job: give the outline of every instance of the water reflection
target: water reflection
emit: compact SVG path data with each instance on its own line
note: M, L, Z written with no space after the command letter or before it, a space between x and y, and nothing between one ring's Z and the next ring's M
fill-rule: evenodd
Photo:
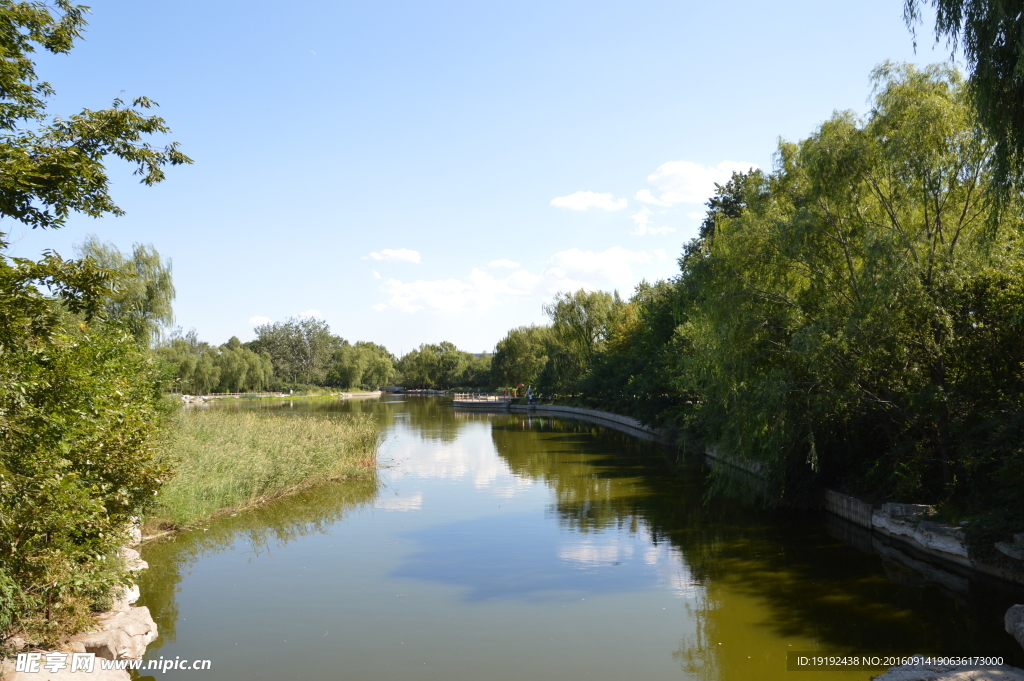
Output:
M693 596L693 583L673 552L650 546L644 533L614 530L582 538L566 534L534 513L516 513L481 518L431 527L404 535L420 549L390 576L429 581L465 588L463 598L468 601L495 599L518 599L532 602L576 600L589 595L620 593L667 585L680 596Z
M669 543L692 584L701 586L691 607L699 625L695 634L683 640L677 653L685 671L703 679L751 678L748 662L784 654L790 639L813 643L813 649L839 651L997 653L1022 665L1024 654L1002 627L1002 613L1024 595L1018 588L967 573L955 575L939 570L922 558L895 560L901 549L868 539L869 553L837 539L834 519L746 507L732 498L706 498L707 478L699 463L678 464L658 448L581 422L535 419L527 431L523 420L514 416L504 423L494 423L493 438L498 452L515 473L544 481L554 492L554 510L563 526L583 534L621 527L648 536L631 545ZM579 556L597 560L614 555L612 547L581 548ZM739 656L721 650L750 652Z
M182 578L188 574L194 564L219 552L239 548L255 557L278 550L298 538L325 531L354 508L373 502L379 487L379 480L375 477L330 484L267 503L255 509L232 516L224 516L210 520L203 528L147 542L142 547L142 556L151 566L140 573L139 584L143 598L139 603L148 607L159 626L160 636L150 647L148 654L175 640L178 609L175 595Z
M585 422L512 414L454 413L448 401L411 397L404 400L296 401L293 407L259 405L286 414L374 413L388 429L382 485L342 486L309 492L145 550L152 569L143 575L144 604L151 606L162 631L157 647L173 643L177 616L176 589L189 586L188 570L208 566L192 593L192 647L165 651L192 653L202 644L232 645L235 678L299 678L292 668L263 651L291 651L309 678L336 678L338 660L344 658L346 678L402 679L423 676L427 660L436 674L455 680L520 676L614 678L632 675L726 681L737 679L789 679L784 657L789 650L880 652L997 653L1021 667L1024 661L1015 641L1002 631L1002 611L1024 597L1019 589L948 571L835 520L752 507L733 499L708 496L708 475L700 460L678 460L675 452ZM232 546L260 557L269 551L291 556L263 569L239 570L239 559L210 566L210 557ZM249 649L212 629L237 620L251 628ZM817 679L866 678L865 671L817 675ZM293 538L323 531L331 535L294 543Z

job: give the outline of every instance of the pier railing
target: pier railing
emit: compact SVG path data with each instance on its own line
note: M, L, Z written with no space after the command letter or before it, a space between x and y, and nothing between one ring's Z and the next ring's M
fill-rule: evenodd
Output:
M458 401L489 402L504 402L509 401L513 398L500 395L496 395L475 393L453 393L453 400Z

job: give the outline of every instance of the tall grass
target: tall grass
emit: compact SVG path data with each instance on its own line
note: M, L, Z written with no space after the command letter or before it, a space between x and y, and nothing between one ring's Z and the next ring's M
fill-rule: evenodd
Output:
M364 477L374 474L381 433L373 419L366 416L334 418L277 415L212 409L182 409L172 423L162 448L162 457L175 474L163 488L145 520L146 529L187 527L226 510L240 509L301 489L345 477Z

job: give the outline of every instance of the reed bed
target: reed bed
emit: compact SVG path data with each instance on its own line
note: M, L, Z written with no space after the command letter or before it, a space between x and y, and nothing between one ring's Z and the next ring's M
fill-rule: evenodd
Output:
M370 476L375 473L377 451L381 442L381 432L373 419L367 416L333 417L292 416L212 409L183 409L175 416L161 449L161 457L175 473L163 487L144 521L147 530L184 528L221 513L247 508L276 497L338 479Z

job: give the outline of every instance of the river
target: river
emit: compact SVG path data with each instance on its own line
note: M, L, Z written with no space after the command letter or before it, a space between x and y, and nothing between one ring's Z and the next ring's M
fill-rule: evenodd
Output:
M211 671L169 670L154 677L232 680L336 679L377 681L437 678L445 681L683 679L714 681L789 679L787 652L996 654L1024 667L1022 651L1002 627L1002 614L1011 604L1024 602L1021 589L940 569L835 518L763 509L726 496L707 499L707 471L699 460L678 460L672 450L579 420L510 414L456 413L443 398L386 397L379 400L227 402L212 408L260 408L280 418L326 418L354 411L375 413L386 429L379 480L329 484L143 547L142 604L150 608L161 632L145 659L211 659ZM812 679L867 679L875 671L807 672Z

